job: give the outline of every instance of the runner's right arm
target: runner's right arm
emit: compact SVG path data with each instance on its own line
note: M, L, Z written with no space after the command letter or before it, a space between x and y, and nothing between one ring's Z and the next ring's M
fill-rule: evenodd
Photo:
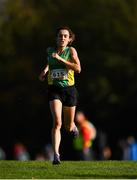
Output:
M49 69L49 65L47 64L43 71L40 73L39 78L40 81L44 81L45 79L45 77Z

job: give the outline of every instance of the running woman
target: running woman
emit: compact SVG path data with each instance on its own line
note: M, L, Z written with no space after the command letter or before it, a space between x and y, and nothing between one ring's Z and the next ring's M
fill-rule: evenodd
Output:
M61 135L62 115L62 111L63 111L65 127L74 137L77 137L79 133L77 128L74 122L75 113L77 102L77 91L75 87L74 73L80 73L81 71L81 67L77 52L75 48L70 46L75 39L75 35L69 27L61 27L57 29L56 34L56 46L47 48L47 58L48 62L44 69L39 76L40 81L45 81L45 77L48 73L48 97L51 113L53 118L52 141L53 148L54 152L54 157L53 164L60 164L60 155L59 150L61 139Z

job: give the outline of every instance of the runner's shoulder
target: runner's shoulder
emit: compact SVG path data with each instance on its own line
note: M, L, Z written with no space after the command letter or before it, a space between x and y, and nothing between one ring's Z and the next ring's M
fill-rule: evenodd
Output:
M77 52L75 48L71 46L70 49L70 53L73 54L77 54Z
M74 47L70 46L70 50L72 51L76 51L76 49Z
M46 49L46 53L49 55L56 49L53 47L49 47Z

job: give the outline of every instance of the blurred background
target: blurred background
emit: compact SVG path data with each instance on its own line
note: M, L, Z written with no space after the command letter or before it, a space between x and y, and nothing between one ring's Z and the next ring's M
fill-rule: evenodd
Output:
M137 138L137 129L136 125L137 115L137 23L137 0L131 0L65 0L67 1L59 0L0 0L0 82L1 86L0 91L0 145L1 149L0 154L1 159L19 159L15 156L21 148L25 154L22 159L45 159L45 152L51 152L51 135L52 121L47 99L47 85L46 81L43 83L38 80L38 76L46 62L46 48L55 44L55 32L57 27L64 25L70 26L76 35L76 40L73 46L77 49L81 63L82 71L80 75L76 75L76 85L79 92L79 102L78 109L83 111L96 128L97 134L92 146L94 153L94 159L101 160L102 148L106 148L108 155L107 159L123 159L123 153L126 147ZM61 146L62 158L70 160L75 159L75 151L72 144L72 140L64 130L62 130L63 137Z

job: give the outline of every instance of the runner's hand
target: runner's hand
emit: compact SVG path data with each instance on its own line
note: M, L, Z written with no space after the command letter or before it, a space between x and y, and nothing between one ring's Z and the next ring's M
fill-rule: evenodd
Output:
M42 71L39 76L39 80L42 81L46 80L45 79L45 75L46 75L44 71Z
M57 54L59 53L52 53L52 57L58 59L56 60L60 60L61 57Z

